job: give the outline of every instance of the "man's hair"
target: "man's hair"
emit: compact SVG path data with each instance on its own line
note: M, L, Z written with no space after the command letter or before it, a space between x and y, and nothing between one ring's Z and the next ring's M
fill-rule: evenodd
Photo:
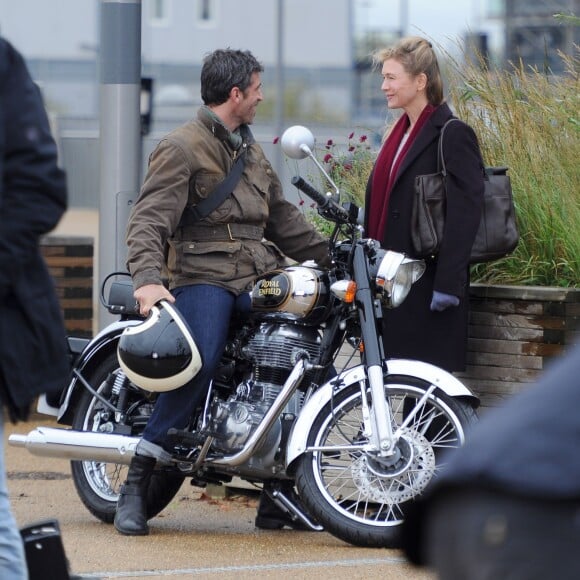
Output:
M250 86L252 73L259 73L264 70L263 65L248 51L225 49L218 49L204 57L201 75L201 97L205 105L218 105L227 101L232 88L237 87L243 92Z

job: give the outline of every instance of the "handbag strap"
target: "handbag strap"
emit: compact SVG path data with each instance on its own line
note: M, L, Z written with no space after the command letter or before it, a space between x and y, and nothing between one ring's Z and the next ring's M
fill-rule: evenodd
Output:
M438 171L445 179L447 172L443 152L443 135L447 126L454 121L461 121L456 117L452 117L446 121L441 130L438 145L438 158L437 163L438 167ZM483 176L487 179L490 174L494 173L498 174L505 173L508 168L506 167L500 167L495 171L496 168L486 168L480 152L481 165Z
M438 156L437 163L438 171L446 178L446 169L445 162L443 154L443 137L445 130L448 125L454 121L460 121L457 117L452 117L446 121L441 130L439 138L438 147Z
M194 224L207 216L224 202L227 197L232 193L238 182L243 172L247 148L244 142L242 151L237 159L228 175L213 189L209 195L194 206L189 206L185 208L179 226L180 227Z

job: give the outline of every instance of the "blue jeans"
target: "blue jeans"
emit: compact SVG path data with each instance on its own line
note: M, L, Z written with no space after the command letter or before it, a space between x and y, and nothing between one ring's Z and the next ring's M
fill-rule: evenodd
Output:
M10 506L7 484L3 445L4 425L4 415L2 407L0 405L0 578L3 580L28 580L28 573L22 540Z
M182 387L159 395L150 419L143 433L144 440L163 447L167 438L167 431L172 428L183 429L187 427L194 410L206 395L210 382L214 375L221 358L227 339L231 319L234 313L244 314L250 311L250 295L246 293L237 296L225 289L210 285L193 285L176 289L173 293L176 299L175 305L189 325L200 353L203 365L199 373L188 383Z

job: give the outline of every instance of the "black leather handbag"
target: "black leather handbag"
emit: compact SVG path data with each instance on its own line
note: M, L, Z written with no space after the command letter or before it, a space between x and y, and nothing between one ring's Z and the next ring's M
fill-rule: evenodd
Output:
M509 254L515 250L519 239L510 178L507 174L508 167L486 167L484 178L485 185L483 210L480 223L471 252L470 263L480 263L496 260ZM449 123L458 119L452 118L442 128L438 145L438 172L433 174L417 176L415 180L415 186L412 215L411 234L416 257L426 257L436 255L439 250L442 238L446 212L446 178L447 174L443 153L443 137L445 129Z

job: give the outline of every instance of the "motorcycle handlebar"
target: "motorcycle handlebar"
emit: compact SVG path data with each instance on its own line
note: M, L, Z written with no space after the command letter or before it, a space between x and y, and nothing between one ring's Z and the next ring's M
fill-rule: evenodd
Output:
M323 209L329 204L329 199L319 192L299 175L296 175L291 179L291 183L300 190L311 198L319 207Z
M327 217L330 216L334 219L343 222L349 221L349 215L347 211L332 200L318 191L300 176L297 175L291 178L291 183L301 191L307 195L318 205L320 210L327 213Z

